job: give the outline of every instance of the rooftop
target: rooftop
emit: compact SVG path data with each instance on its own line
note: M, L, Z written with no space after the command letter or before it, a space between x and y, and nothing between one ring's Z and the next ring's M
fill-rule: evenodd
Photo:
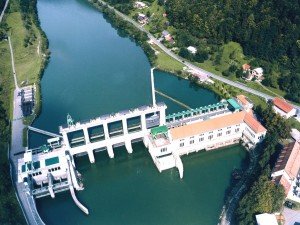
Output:
M273 214L263 213L265 214L260 214L256 215L256 220L258 225L278 225L278 223L275 215Z
M285 170L286 173L292 178L296 177L298 173L300 165L300 146L298 142L292 142L288 144L282 149L282 150L278 158L274 168L273 171L273 173L281 170Z
M163 133L167 133L168 131L168 130L167 126L161 126L153 128L151 130L151 134L155 139L156 137L156 136Z
M242 66L243 70L250 70L251 66L248 64L243 64Z
M261 125L250 113L246 113L245 118L244 116L244 121L251 129L257 133L259 133L267 131L266 128Z
M240 124L244 122L252 129L257 133L264 132L267 130L250 114L244 111L239 111L241 112L237 112L214 118L182 126L173 128L170 129L171 135L173 139L180 139L192 136L211 131L218 129L224 128L226 127Z
M228 103L236 110L242 109L241 108L241 107L237 102L237 101L231 98L227 100Z
M170 129L171 135L173 139L181 139L187 137L192 136L222 128L233 125L237 125L243 122L243 119L245 115L245 112L238 112L236 113L228 114L224 116L211 119L182 126Z
M289 113L292 109L293 111L293 107L283 99L277 97L273 99L273 104L280 109L286 113Z
M251 103L246 96L242 95L237 95L236 97L238 100L239 101L244 105L251 104Z

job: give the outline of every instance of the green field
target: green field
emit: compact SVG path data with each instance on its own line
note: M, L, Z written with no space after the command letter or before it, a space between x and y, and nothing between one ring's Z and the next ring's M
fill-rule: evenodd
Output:
M158 54L157 55L156 54L157 58L155 62L155 66L159 69L166 71L175 73L179 71L182 71L184 65L171 57L165 53L157 47L155 47L155 49Z
M33 28L34 32L37 38L32 44L27 47L24 47L24 39L26 35L27 30L24 28L20 12L14 12L10 13L6 20L8 25L10 28L9 34L11 38L14 55L15 59L16 71L18 81L18 85L23 86L35 83L39 81L39 76L40 70L43 64L43 58L41 50L41 37L37 29L34 25ZM38 48L40 49L38 55Z
M0 99L3 103L5 108L8 112L9 117L12 118L12 110L13 94L14 86L12 73L12 69L10 61L10 52L9 48L8 41L1 41L0 44L0 59L1 57L0 64L0 85L2 90L0 95Z

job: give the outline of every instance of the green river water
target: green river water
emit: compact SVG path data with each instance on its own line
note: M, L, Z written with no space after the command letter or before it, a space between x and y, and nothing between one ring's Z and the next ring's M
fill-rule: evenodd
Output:
M80 201L90 209L90 216L84 215L74 203L69 192L57 194L55 200L49 197L37 200L38 210L43 220L48 224L58 225L91 224L118 224L122 225L133 224L182 225L189 224L216 225L222 208L226 190L230 183L230 175L232 170L239 167L246 158L246 153L240 146L236 146L210 152L203 152L182 157L184 168L184 177L181 181L176 168L159 173L142 143L136 143L133 147L134 151L130 156L124 147L115 148L115 159L109 159L107 152L96 153L96 164L90 164L87 155L76 159L77 168L83 176L85 190L76 193ZM83 0L38 0L38 12L42 27L48 37L50 43L51 59L42 79L42 112L39 118L34 122L33 126L58 133L58 126L66 122L66 116L69 112L75 120L86 119L100 115L151 103L150 74L150 65L141 48L128 38L121 37L118 33L103 16ZM191 87L188 81L179 79L167 73L155 71L155 84L157 89L193 107L211 104L220 101L214 93L204 89ZM168 106L168 113L184 110L179 106L157 95L158 101L164 101ZM46 137L30 134L30 147L34 147L44 143Z

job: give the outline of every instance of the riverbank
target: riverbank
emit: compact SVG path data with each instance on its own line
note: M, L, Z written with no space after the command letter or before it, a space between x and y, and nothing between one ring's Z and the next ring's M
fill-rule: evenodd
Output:
M19 87L35 84L37 88L36 96L36 102L35 115L25 120L24 123L30 124L39 113L41 108L40 81L41 77L49 59L48 42L46 37L39 25L36 6L37 1L24 1L10 0L2 21L0 25L0 54L1 58L0 65L0 109L1 113L0 120L0 165L1 169L0 184L0 224L26 224L25 220L16 197L10 178L10 169L7 150L9 147L11 136L11 124L9 121L13 120L14 96L15 85L14 84L10 50L7 38L9 36L11 40L16 70L17 79L17 83Z

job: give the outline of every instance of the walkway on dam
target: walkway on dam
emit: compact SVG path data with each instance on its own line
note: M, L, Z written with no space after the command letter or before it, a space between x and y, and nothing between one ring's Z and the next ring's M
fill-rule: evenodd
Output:
M189 110L192 109L191 107L187 105L172 97L160 91L156 90L155 91L155 92L163 97L164 97L183 107Z

